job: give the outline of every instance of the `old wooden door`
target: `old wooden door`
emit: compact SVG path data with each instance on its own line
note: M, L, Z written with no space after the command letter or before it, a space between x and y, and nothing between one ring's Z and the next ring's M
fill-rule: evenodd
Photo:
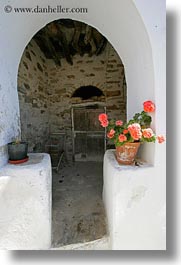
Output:
M103 157L105 150L105 129L101 127L98 118L99 114L105 112L105 108L104 107L100 107L96 106L76 107L72 108L72 117L73 149L74 157L75 161L100 161L104 158Z

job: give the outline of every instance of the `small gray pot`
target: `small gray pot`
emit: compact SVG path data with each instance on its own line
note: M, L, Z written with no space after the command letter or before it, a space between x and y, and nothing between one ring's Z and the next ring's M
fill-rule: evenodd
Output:
M8 144L8 148L9 160L11 160L15 161L25 159L27 157L28 147L28 143L24 142L21 142L16 144L12 142Z

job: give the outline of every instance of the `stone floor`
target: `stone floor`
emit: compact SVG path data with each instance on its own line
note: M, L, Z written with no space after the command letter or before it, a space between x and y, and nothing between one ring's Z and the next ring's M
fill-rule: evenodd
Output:
M63 246L57 248L53 248L50 250L111 250L110 245L110 240L109 236L106 236L96 240L90 242L80 243L74 244Z
M72 244L83 243L93 241L102 238L106 235L106 227L105 214L102 199L102 185L103 187L102 178L103 174L102 169L102 163L98 162L77 162L60 169L59 173L53 173L53 222L52 226L53 232L52 247L56 248Z

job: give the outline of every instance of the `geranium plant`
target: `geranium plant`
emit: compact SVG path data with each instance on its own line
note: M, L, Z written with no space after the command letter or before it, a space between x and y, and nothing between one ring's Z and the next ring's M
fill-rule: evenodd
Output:
M155 105L152 101L148 100L150 101L145 101L143 104L143 111L140 113L136 113L133 118L126 123L125 122L124 124L122 120L109 120L107 114L103 113L99 115L99 119L101 126L107 129L107 137L114 142L115 146L121 146L125 144L125 143L144 142L156 142L156 140L160 143L164 142L166 138L162 135L160 135L156 136L152 129L150 127L152 120L151 116L148 114L155 111Z

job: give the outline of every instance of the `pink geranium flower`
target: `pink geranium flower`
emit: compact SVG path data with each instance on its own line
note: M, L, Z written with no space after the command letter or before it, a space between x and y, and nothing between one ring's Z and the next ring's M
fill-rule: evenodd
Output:
M155 110L155 105L152 101L148 100L150 101L146 101L143 103L144 111L147 112L154 112Z
M99 115L99 121L102 122L107 121L108 117L107 114L103 113Z
M115 131L116 130L112 129L107 133L107 137L111 139L112 138L113 138L115 134Z
M128 130L131 136L134 140L140 140L142 136L141 128L139 124L137 123L133 123L135 124L132 124L128 126Z
M160 144L164 142L165 141L165 137L162 135L158 135L157 138L159 144L160 142Z
M122 126L123 125L123 121L121 120L117 120L116 123L117 126Z
M105 128L107 127L109 123L108 120L102 120L101 122L101 126Z
M155 111L155 104L150 100L143 102L144 109L145 110L140 113L135 113L135 114L132 119L127 122L123 123L123 121L118 118L115 120L116 119L111 119L109 120L107 115L108 114L104 113L99 114L99 117L100 125L105 128L105 132L107 132L107 138L114 143L116 147L119 146L123 146L128 143L138 142L142 143L147 142L154 142L154 144L156 139L159 143L163 143L165 140L165 136L161 135L156 136L152 129L150 127L150 123L151 125L152 117L146 112L151 112Z
M123 134L120 134L118 138L119 140L119 142L123 142L127 141L127 137Z
M148 138L148 139L153 137L154 134L151 128L146 128L148 129L143 129L142 132L142 134L144 138Z

